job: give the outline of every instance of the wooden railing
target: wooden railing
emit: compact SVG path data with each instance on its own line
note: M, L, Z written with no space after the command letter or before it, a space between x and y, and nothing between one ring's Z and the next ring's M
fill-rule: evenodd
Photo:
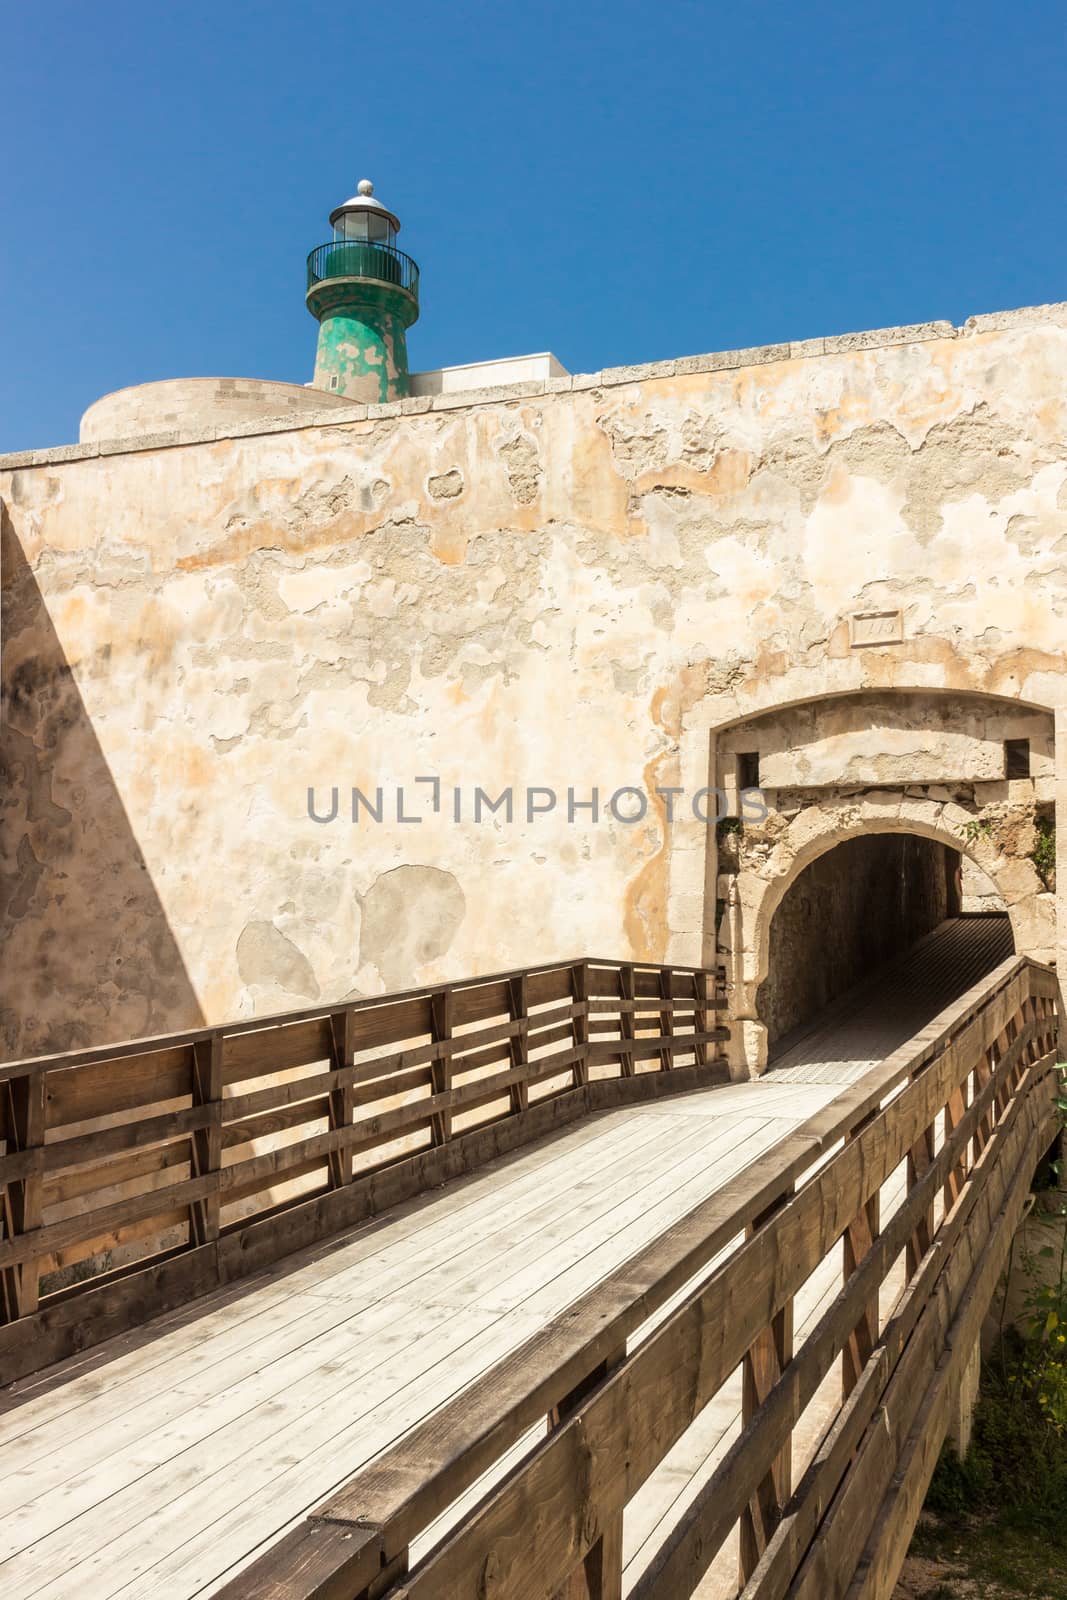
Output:
M1014 957L882 1063L344 1486L222 1591L230 1600L377 1600L542 1600L545 1596L617 1600L622 1591L622 1524L626 1505L733 1374L743 1373L740 1432L629 1590L635 1600L681 1600L692 1593L727 1544L742 1600L887 1600L901 1563L965 1367L973 1352L1038 1160L1055 1133L1055 979L1049 970ZM796 1295L829 1258L842 1289L795 1346L792 1316ZM828 1418L805 1448L799 1422L826 1379L838 1385ZM483 1497L436 1537L426 1531L477 1484ZM547 1428L502 1475L501 1462L546 1418Z
M0 1383L5 1383L241 1275L600 1106L712 1081L727 1074L714 1046L727 1035L717 1024L713 975L703 970L580 960L217 1028L0 1065Z

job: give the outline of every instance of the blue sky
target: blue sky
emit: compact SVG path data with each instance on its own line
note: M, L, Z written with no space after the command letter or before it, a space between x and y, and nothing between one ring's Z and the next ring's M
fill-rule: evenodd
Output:
M551 348L571 371L935 318L1067 298L1067 223L1064 206L1065 17L1063 3L729 4L639 0L301 5L242 0L65 3L7 7L0 124L6 161L0 277L0 450L70 442L90 401L123 385L182 374L310 379L316 327L302 304L304 256L328 236L327 213L367 174L405 224L399 240L422 267L422 317L408 340L414 370Z

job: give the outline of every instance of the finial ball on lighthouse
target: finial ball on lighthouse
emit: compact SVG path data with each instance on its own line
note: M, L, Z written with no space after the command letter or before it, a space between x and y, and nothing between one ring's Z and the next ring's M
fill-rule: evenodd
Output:
M374 188L373 182L367 178L362 178L357 185L357 194L365 196L373 196Z

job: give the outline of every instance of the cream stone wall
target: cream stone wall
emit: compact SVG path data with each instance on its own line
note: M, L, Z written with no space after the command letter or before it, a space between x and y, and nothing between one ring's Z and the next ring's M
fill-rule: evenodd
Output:
M243 422L289 417L310 418L346 405L346 399L303 385L275 381L237 378L187 378L156 381L125 388L102 397L87 409L81 418L80 437L82 443L129 439L209 427L213 430Z
M821 787L787 818L773 885L752 866L749 910L784 891L813 838L881 823L951 840L988 805L1036 806L1055 777L1049 712L1067 705L1067 307L725 354L336 412L303 425L220 422L213 437L81 446L2 459L6 741L3 1047L26 1054L583 953L697 962L717 951L718 851L692 796L729 770L738 724L829 697L863 696L887 742L872 756L851 710L820 745L768 746L776 783ZM1004 737L1032 737L1034 779L1022 798L982 799ZM742 1053L758 1066L759 925L735 1004ZM620 786L647 790L648 814L632 824L602 812ZM475 786L494 796L513 785L516 815L471 817ZM1049 950L1045 912L1018 916L1017 939ZM382 800L383 821L350 820L351 787ZM526 819L526 787L555 789L556 811ZM933 699L984 704L935 726ZM598 788L602 814L567 815L567 788L580 803ZM973 784L964 803L934 781ZM1014 899L1053 898L1028 879Z

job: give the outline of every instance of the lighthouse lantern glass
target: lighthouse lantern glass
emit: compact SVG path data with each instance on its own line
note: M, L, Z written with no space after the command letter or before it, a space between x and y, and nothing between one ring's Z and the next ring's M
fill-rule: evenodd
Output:
M336 238L391 246L395 244L395 230L387 216L374 210L347 211L338 218L335 229Z

